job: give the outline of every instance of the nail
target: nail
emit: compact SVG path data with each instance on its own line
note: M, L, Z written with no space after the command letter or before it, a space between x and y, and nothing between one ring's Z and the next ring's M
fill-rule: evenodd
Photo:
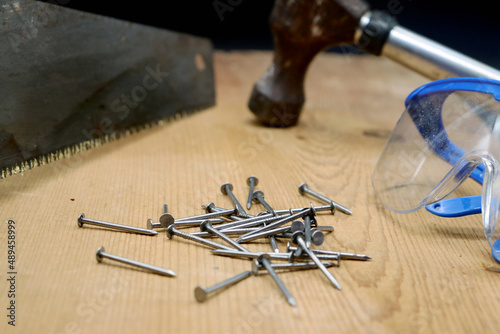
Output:
M212 202L210 202L210 203L206 205L202 205L202 208L204 208L206 213L210 213L218 211L222 211L227 210L227 209L215 206L216 205ZM243 220L243 218L233 214L234 215L232 215L226 217L232 220ZM252 217L254 216L250 215L247 214L243 216L247 217L246 218Z
M280 289L285 296L288 302L291 306L296 306L296 302L294 298L288 290L284 284L273 269L269 260L269 257L264 254L263 254L253 261L256 261L258 265L262 265L268 272Z
M328 254L316 254L315 252L315 256L321 261L337 261L339 264L338 266L340 266L340 259L341 260L339 256L335 254L336 255ZM306 260L310 258L308 254L307 253L303 253L298 255L293 252L291 253L290 261L293 262L297 260ZM280 253L280 254L284 254L284 253ZM289 254L287 253L285 253L285 254Z
M323 265L316 255L307 247L303 238L302 239L303 232L298 231L296 232L295 232L292 238L292 242L299 245L307 254L324 274L333 285L341 291L341 287L339 283L327 269Z
M200 303L205 301L209 297L216 294L224 289L241 281L253 275L253 271L246 271L222 282L216 284L210 287L206 288L202 286L197 286L194 291L195 298Z
M270 236L281 233L289 231L291 228L290 226L286 226L284 227L279 227L269 230L264 231L260 231L262 228L256 231L252 231L247 233L242 236L241 236L235 241L238 243L243 243Z
M150 218L148 218L147 223L147 229L152 230L157 228L161 228L162 226L160 222L152 222L154 221Z
M312 249L310 250L316 254L320 255L324 254L325 255L335 255L343 259L344 260L358 260L365 261L373 259L369 256L362 254L347 253L338 251L338 252L334 251L320 250L316 249ZM294 252L297 248L298 247L293 247L288 244L287 247L287 252Z
M173 216L169 213L164 213L159 217L159 221L161 225L161 227L166 228L168 227L175 222L175 220Z
M157 231L124 225L106 222L87 218L86 219L83 213L78 217L77 223L80 228L85 224L108 228L119 231L147 235L157 235L158 233Z
M229 236L239 235L248 233L248 232L256 230L258 228L245 228L239 229L235 228L237 229L218 230L222 233ZM215 235L211 233L207 232L198 231L198 232L189 233L192 235L204 238L209 237L215 237Z
M332 215L335 214L335 206L333 203L329 203L331 204L320 206L315 206L314 208L316 212L319 212L330 211ZM306 208L291 208L289 209L285 209L275 210L273 211L279 215L288 214L293 214L304 210ZM202 205L202 207L207 213L217 211L226 210L228 210L223 208L215 206L212 202L206 205ZM262 212L257 215L261 214L266 214L269 212Z
M152 230L157 228L168 227L169 223L173 217L169 214L168 213L168 205L164 203L163 208L164 214L160 217L160 221L163 221L161 222L154 222L150 217L147 221L147 229L148 229Z
M210 221L204 221L200 226L200 230L203 232L208 232L218 236L218 237L222 239L237 249L244 252L249 252L249 250L237 243L233 240L232 239L213 227Z
M266 225L267 223L276 221L284 217L275 216L269 213L263 215L245 219L239 221L222 224L215 228L220 229L244 228L257 226L262 225Z
M269 235L269 239L271 247L275 253L280 253L276 240L274 236L275 235L271 235L270 237Z
M104 247L100 247L96 253L96 259L100 264L104 258L123 263L133 266L138 267L150 272L161 275L175 277L176 273L170 270L168 270L157 267L151 265L128 259L114 255L106 253Z
M227 209L215 206L216 205L212 202L209 203L205 205L202 205L202 207L205 211L205 213L211 213L217 211L222 211L227 210Z
M261 204L265 207L267 211L271 213L275 216L277 216L277 214L274 210L265 200L263 191L259 190L258 190L253 193L253 200Z
M312 228L311 231L311 238L312 244L316 245L314 246L319 246L323 244L324 242L324 233L320 230L317 228Z
M344 206L330 199L325 196L320 194L317 192L310 189L306 183L302 183L299 187L298 189L300 194L303 195L306 193L328 204L334 204L337 209L342 212L346 214L351 215L352 213L353 212Z
M324 232L333 232L334 230L333 226L317 226L316 228Z
M269 256L272 259L276 260L291 261L292 257L291 258L291 253L277 253L257 252L259 253L251 252L243 252L235 250L215 249L211 251L214 255L227 256L235 258L244 259L257 259L260 255L265 254Z
M187 221L198 220L203 220L220 217L229 216L237 212L237 210L235 209L225 209L227 210L213 212L200 215L192 216L175 219L175 222ZM165 213L162 217L166 215L170 215ZM161 223L161 218L160 221Z
M319 246L323 244L324 240L324 235L323 231L329 232L333 232L333 227L329 226L319 226L311 229L311 232L312 244ZM276 234L273 236L280 238L291 238L293 233L293 232L285 232L280 234ZM292 230L293 231L293 227Z
M270 230L272 229L283 225L299 218L303 218L304 216L315 212L313 207L309 208L305 208L303 211L290 215L289 215L272 223L261 228L260 230L253 232L248 233L248 234L241 237L240 238L249 236L263 231ZM236 241L239 242L239 240Z
M253 195L254 189L254 187L258 185L258 178L255 176L251 176L247 178L247 184L250 188L249 189L249 193L247 203L247 209L250 209L252 204Z
M304 218L304 222L305 230L304 228L305 242L307 247L310 248L311 244L311 219L310 215L306 215Z
M299 270L318 269L317 265L313 262L301 262L297 263L286 263L270 264L274 270L287 270L292 271ZM252 271L256 276L260 270L265 269L255 261L252 261ZM336 264L332 262L328 261L321 262L325 267L329 267L336 266Z
M206 219L188 220L179 221L177 219L174 223L177 228L198 227L205 221L209 221L213 224L217 224L226 222L228 221L223 218L214 218L210 219Z
M229 195L231 199L235 205L237 212L237 213L239 216L246 215L248 215L247 214L244 209L236 198L232 192L233 188L233 185L230 183L226 183L221 186L221 192L225 195Z
M278 227L270 230L260 231L253 231L243 235L238 238L235 242L242 243L252 241L261 238L272 236L277 234L286 232L291 231L293 232L298 231L304 231L304 223L297 220L292 223L291 226Z
M176 229L174 224L171 224L167 229L167 235L169 239L172 239L174 235L176 235L185 239L193 241L207 246L211 248L218 249L234 250L231 248L223 245L195 236L191 235L191 234L180 231Z
M315 206L314 208L316 212L319 212L330 211L332 215L335 214L335 206L333 203L329 203L331 204L320 206ZM286 209L274 210L278 215L287 214L293 214L304 210L306 208L289 208L291 209Z

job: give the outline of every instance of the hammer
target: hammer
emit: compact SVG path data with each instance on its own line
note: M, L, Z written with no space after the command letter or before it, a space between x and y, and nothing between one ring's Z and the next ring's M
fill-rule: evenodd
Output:
M433 80L456 76L479 77L500 80L499 71L404 28L398 25L397 21L387 12L370 10L369 5L362 0L276 0L269 20L274 39L274 55L272 63L264 74L254 86L248 104L249 109L254 113L262 124L272 127L288 127L297 124L305 100L304 83L307 68L318 53L332 46L344 44L354 44L361 50L374 55L387 57Z

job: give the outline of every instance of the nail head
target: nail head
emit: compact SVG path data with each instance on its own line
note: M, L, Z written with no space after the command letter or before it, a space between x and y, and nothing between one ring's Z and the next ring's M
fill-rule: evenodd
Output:
M83 226L83 222L82 219L85 218L84 213L83 214L82 212L78 218L77 222L79 227L82 227Z
M168 227L172 225L175 221L174 217L169 213L165 213L160 216L159 221L162 227Z
M226 183L221 186L221 192L225 195L227 195L228 194L227 189L228 187L231 192L233 189L233 185L230 183Z
M200 286L197 286L194 291L195 297L198 302L204 302L207 298L207 293L204 287Z
M291 231L293 232L300 231L304 231L305 227L304 221L296 220L291 223Z
M168 238L171 239L172 239L174 234L173 232L174 226L173 224L169 226L166 231L167 235Z
M256 176L251 176L249 177L248 177L246 181L248 186L250 186L251 181L253 180L254 182L254 186L258 185L259 180L258 179Z
M101 263L103 258L102 254L105 250L103 246L102 246L97 250L96 254L96 258L97 262Z
M292 234L291 239L292 243L297 244L299 243L297 241L298 237L302 237L304 233L301 231L297 231Z
M306 183L302 183L298 188L298 189L300 195L304 195L305 191L304 189L308 187Z
M261 253L256 259L256 260L259 264L263 262L261 261L265 258L270 259L270 255L266 253Z
M210 221L208 220L203 221L200 225L200 231L206 232L204 231L207 231L211 226L212 228L212 225Z
M318 229L317 228L313 228L311 231L311 238L312 242L315 246L319 246L323 244L324 240L324 233Z
M252 195L252 197L255 202L259 202L258 196L259 197L260 195L263 199L264 198L264 194L263 191L259 190L256 190Z
M205 207L205 213L211 213L213 209L215 206L216 205L212 202L208 203Z
M257 276L261 267L262 267L258 259L254 259L252 262L252 268L251 270L253 275L256 276Z
M147 223L147 229L153 229L153 222L151 218L148 218Z

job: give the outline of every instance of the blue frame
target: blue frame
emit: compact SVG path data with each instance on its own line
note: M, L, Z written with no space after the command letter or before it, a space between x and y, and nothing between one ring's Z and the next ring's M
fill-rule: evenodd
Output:
M459 91L467 91L491 94L498 101L500 101L500 82L495 80L490 79L467 77L458 77L439 80L429 83L418 88L408 95L405 101L405 105L416 127L429 147L439 156L451 165L455 165L458 161L465 153L462 149L448 139L441 116L441 110L435 110L435 113L423 112L422 104L427 103L431 100L437 105L443 105L444 101L454 92ZM480 196L471 196L467 197L444 200L427 206L426 209L433 214L443 217L458 217L468 215L481 213L480 206ZM471 173L470 177L482 185L484 173L484 166L480 165Z
M422 86L411 93L404 102L409 114L421 135L431 149L439 156L450 164L454 166L465 153L462 149L449 140L445 131L441 116L441 110L436 110L435 113L421 112L425 109L420 106L427 103L431 100L437 105L443 105L444 101L454 92L459 91L467 91L491 94L498 101L500 101L500 82L495 80L479 78L463 77L438 80ZM482 184L484 173L484 166L480 164L472 173L469 177Z

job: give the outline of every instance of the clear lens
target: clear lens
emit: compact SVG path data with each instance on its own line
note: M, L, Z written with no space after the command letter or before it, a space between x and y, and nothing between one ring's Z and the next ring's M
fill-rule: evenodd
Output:
M445 198L461 184L480 163L485 170L485 178L483 182L483 222L486 235L490 243L495 241L494 231L498 212L500 186L497 180L497 161L500 157L500 103L489 94L463 91L445 91L422 97L411 102L398 122L381 155L372 178L373 185L377 195L381 201L388 209L401 213L408 213Z

